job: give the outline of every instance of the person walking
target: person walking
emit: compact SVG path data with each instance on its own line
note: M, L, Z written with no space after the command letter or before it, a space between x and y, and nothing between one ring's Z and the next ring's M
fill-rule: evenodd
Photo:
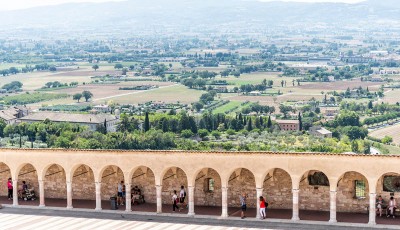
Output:
M177 210L180 211L180 209L177 204L177 202L178 204L180 200L177 195L177 191L175 190L174 189L172 198L173 206L173 212L175 212L175 209L179 209Z
M186 193L186 192L183 185L182 184L179 197L179 202L182 210L184 206L185 207L187 208L187 204L185 203Z
M266 217L266 211L265 213L266 207L266 203L264 198L262 197L264 196L260 196L259 198L260 212L260 219L265 219Z
M245 213L247 209L246 201L247 197L247 195L244 191L240 197L241 209L241 219L242 219L246 218Z
M12 200L13 198L13 184L11 178L8 178L7 184L8 190L8 200Z
M122 197L123 183L125 182L121 181L121 183L118 183L117 190L117 205L121 205L122 203Z

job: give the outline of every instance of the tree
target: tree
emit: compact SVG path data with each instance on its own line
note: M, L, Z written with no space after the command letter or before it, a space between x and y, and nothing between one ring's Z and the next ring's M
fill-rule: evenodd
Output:
M271 128L272 126L271 116L269 116L268 119L267 124L267 128Z
M73 95L73 100L77 100L78 104L81 98L82 98L82 94L81 93L77 93Z
M89 91L84 91L83 90L82 95L85 99L85 100L87 103L89 99L93 97L93 94Z
M128 69L127 68L123 68L122 71L122 75L126 75L128 71Z
M252 121L251 116L248 120L247 127L246 125L247 131L249 131L253 130Z
M0 119L0 137L4 137L3 129L4 131L4 129L7 125L4 121Z
M298 116L299 124L299 129L301 132L303 128L302 119L300 112L299 112Z
M149 115L147 111L145 114L144 129L145 133L146 132L150 130L150 126Z
M284 116L284 118L287 118L287 114L291 111L293 111L293 108L290 106L286 106L282 104L282 105L279 106L280 111Z
M117 69L122 69L124 66L122 64L118 63L116 64L115 64L114 68Z
M369 101L368 104L368 109L372 109L373 108L373 104L372 101Z
M54 66L52 66L48 69L52 72L58 71L56 70L58 69Z
M99 65L96 64L91 67L93 68L96 72L98 68L99 70Z

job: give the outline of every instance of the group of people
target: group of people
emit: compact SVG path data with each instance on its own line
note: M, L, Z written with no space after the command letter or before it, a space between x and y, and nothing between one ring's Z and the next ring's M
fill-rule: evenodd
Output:
M176 190L173 191L172 200L173 208L173 212L175 212L176 208L179 212L180 211L185 207L186 208L189 206L185 203L186 195L187 195L185 190L184 186L181 186L181 189L179 193L179 198ZM179 203L179 207L178 205Z
M242 219L246 218L245 213L247 210L247 203L246 201L248 196L247 195L244 191L239 197L241 206L241 219ZM266 208L268 207L268 203L267 202L263 196L260 196L259 199L260 215L260 219L265 219L266 217Z
M13 189L14 191L12 180L11 178L8 178L7 182L8 196L8 200L12 200L13 198ZM28 188L26 181L22 181L22 183L21 187L17 192L19 197L22 199L25 192Z
M126 186L124 183L124 181L121 181L117 186L117 205L125 205L126 201ZM136 196L141 197L144 202L144 198L141 192L141 189L136 186L131 189L131 198L133 198ZM134 203L134 199L131 199L131 202Z
M395 218L395 212L397 208L397 204L396 201L393 196L391 196L387 205L386 206L385 202L380 194L377 199L376 202L376 206L377 216L378 214L381 218L384 209L386 208L386 215L389 219L389 217Z

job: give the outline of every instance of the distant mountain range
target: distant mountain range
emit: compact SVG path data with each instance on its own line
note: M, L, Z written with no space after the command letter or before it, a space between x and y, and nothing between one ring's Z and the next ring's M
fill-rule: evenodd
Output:
M89 27L120 26L124 27L168 25L181 26L219 26L251 23L268 25L269 24L281 25L295 23L301 23L320 22L332 24L353 23L381 20L400 21L400 0L370 0L356 4L332 3L321 3L277 2L265 2L254 0L129 0L124 2L86 3L73 3L54 6L39 7L21 10L1 12L0 17L0 26L7 27L30 27L34 26L41 27L49 26L66 27Z

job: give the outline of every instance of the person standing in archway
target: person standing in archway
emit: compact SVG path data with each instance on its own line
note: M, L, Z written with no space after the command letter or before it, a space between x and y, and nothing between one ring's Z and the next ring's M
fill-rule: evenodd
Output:
M183 185L181 187L179 199L179 202L181 206L181 209L183 209L183 207L187 207L186 202L185 204L186 192Z
M260 212L260 219L265 219L266 217L266 211L265 213L266 207L266 202L263 197L264 196L260 196L259 198Z
M8 188L8 200L12 200L13 198L13 186L11 178L8 178L7 186Z
M247 209L246 198L247 200L247 195L244 191L240 197L241 209L241 219L244 219L246 217L245 214L245 213Z
M122 205L122 197L123 183L125 182L121 181L121 183L118 183L117 190L117 205Z
M172 198L173 208L173 212L175 212L175 209L179 209L177 210L180 211L180 209L177 204L178 204L180 200L177 195L177 191L175 190L174 189Z

